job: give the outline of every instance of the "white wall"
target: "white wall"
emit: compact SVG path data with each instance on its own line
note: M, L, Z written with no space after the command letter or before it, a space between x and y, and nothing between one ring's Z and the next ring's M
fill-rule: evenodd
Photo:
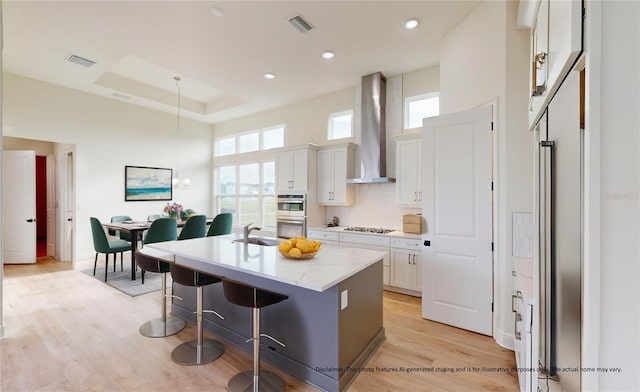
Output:
M32 150L36 152L36 155L43 156L48 156L54 154L54 144L50 142L38 141L29 139L25 139L5 136L3 138L3 150Z
M136 219L146 219L147 215L161 212L165 202L124 202L124 165L130 165L176 168L177 161L176 136L176 116L127 104L119 101L96 96L11 74L4 73L3 135L75 145L76 193L76 231L75 252L76 258L91 258L93 254L89 217L95 216L104 221L108 221L112 215L129 215ZM212 141L211 126L181 118L180 173L191 178L191 186L186 190L174 190L173 200L199 212L210 214Z
M452 113L491 103L497 103L496 134L494 155L496 156L494 199L498 209L497 214L495 265L494 301L496 310L494 321L494 336L498 343L506 347L512 347L511 279L512 229L512 212L531 212L533 208L531 137L527 127L528 55L528 32L516 29L517 2L483 2L443 39L440 67L440 95L441 113Z
M230 135L246 132L281 124L286 124L285 141L285 146L292 146L310 143L321 144L327 144L326 134L328 117L330 113L354 109L354 87L337 92L294 104L214 125L213 129L215 138Z

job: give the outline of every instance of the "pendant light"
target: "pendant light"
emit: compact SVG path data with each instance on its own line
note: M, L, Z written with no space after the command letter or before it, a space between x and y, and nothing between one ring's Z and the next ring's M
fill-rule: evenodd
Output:
M177 132L176 130L177 137L176 143L177 153L177 164L176 171L175 175L172 180L172 184L173 188L185 189L189 187L190 183L190 179L186 178L181 179L180 176L180 119L181 99L181 95L180 86L181 78L177 76L174 76L174 80L176 81L178 102L177 103Z

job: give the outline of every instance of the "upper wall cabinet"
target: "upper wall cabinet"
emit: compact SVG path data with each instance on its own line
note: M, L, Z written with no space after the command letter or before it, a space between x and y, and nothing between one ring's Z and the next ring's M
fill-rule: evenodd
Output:
M399 206L421 207L422 194L421 185L421 138L419 133L408 139L396 139L396 201Z
M309 190L309 179L310 161L313 159L312 154L315 154L315 149L310 146L306 146L298 148L282 150L277 153L277 171L276 184L278 193L307 193Z
M533 20L531 42L531 92L529 122L530 129L536 124L558 88L572 67L582 51L583 26L582 21L583 17L582 0L540 0Z
M344 145L321 147L317 153L317 191L318 205L350 206L355 203L355 194L354 185L346 183L347 178L354 178L354 169L355 145L351 143Z

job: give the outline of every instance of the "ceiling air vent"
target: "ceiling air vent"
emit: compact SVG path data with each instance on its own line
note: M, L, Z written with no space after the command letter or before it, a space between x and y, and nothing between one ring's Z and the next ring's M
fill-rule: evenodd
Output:
M313 29L313 27L304 19L299 15L293 17L288 20L290 24L296 28L299 32L304 33L305 33Z
M77 64L87 67L91 67L96 64L95 62L75 55L70 55L67 59L67 61Z

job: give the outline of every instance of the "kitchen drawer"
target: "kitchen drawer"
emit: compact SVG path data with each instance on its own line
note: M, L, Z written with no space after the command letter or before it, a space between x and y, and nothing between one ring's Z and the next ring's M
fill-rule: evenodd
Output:
M378 246L383 247L390 247L390 238L386 236L380 235L370 235L364 234L346 233L342 232L340 235L340 239L341 245L348 246L346 243L355 244L362 244Z
M422 240L420 239L397 238L396 238L392 238L391 241L391 247L412 250L421 250L421 246Z
M333 232L321 230L308 230L307 236L309 239L313 239L323 241L334 241L338 242L340 239L340 233L338 232Z

